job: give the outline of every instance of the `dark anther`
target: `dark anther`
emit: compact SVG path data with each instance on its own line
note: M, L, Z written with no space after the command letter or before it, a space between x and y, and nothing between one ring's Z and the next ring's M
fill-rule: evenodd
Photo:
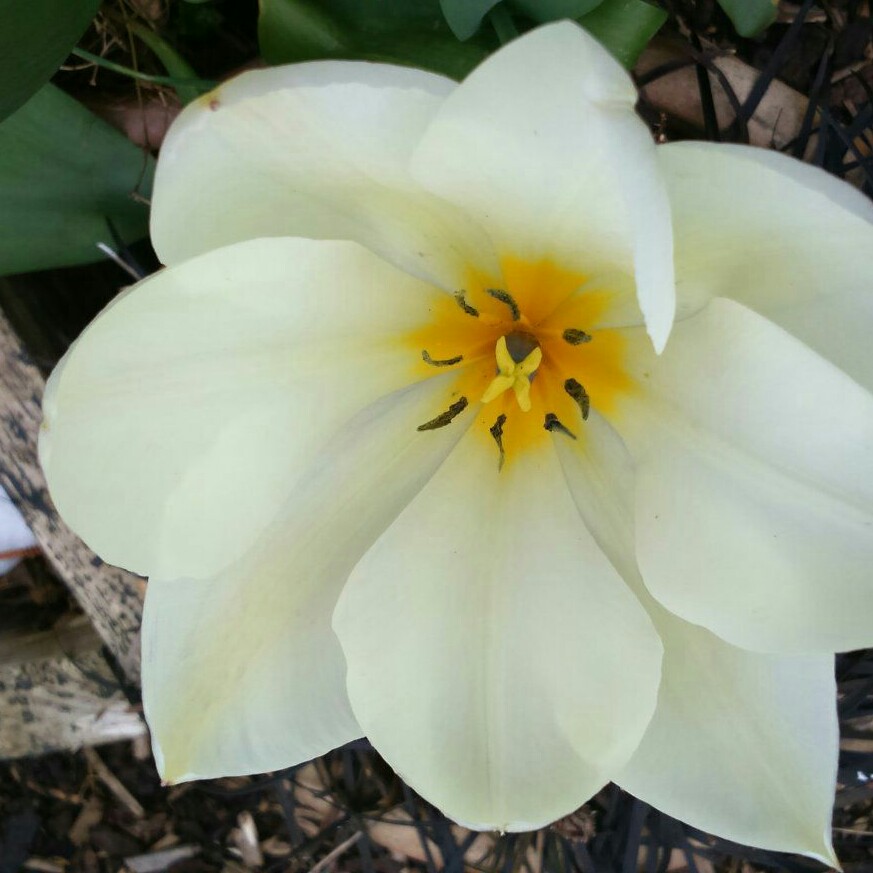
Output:
M463 355L458 355L448 359L435 359L431 357L427 350L422 350L422 359L428 364L437 367L442 367L451 366L461 362L463 359Z
M473 317L479 317L479 311L475 308L467 303L465 297L465 293L462 289L454 295L457 303L466 314Z
M468 399L463 395L459 400L449 406L447 410L429 421L416 427L418 431L424 431L437 429L445 426L451 423L455 417L459 415L468 405Z
M498 470L502 469L505 457L505 453L502 439L503 435L503 426L506 421L506 414L501 414L489 430L498 447L500 455L499 454Z
M501 289L487 289L486 293L493 298L503 303L508 306L511 312L513 321L518 321L520 318L520 310L514 298L507 292Z
M569 396L579 405L583 420L587 420L590 412L590 399L588 394L582 385L576 379L570 378L564 382L564 389Z
M563 330L563 340L572 345L579 345L585 343L591 342L593 336L582 330L571 328Z
M547 413L545 417L544 427L547 431L554 432L559 432L575 440L576 436L564 425L560 421L554 413Z

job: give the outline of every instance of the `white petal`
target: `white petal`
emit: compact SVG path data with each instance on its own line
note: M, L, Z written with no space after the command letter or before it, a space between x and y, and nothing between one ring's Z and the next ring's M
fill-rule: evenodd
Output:
M751 307L787 329L873 391L873 356L869 352L869 337L873 331L873 299L868 284L873 265L873 205L862 193L826 172L770 150L741 146L704 143L676 143L657 148L658 158L669 187L673 215L680 314L692 311L713 296L729 297Z
M674 308L673 266L670 209L650 132L634 112L636 93L630 77L597 41L575 24L564 22L543 27L509 44L478 67L441 105L413 157L413 172L426 187L460 205L486 227L500 250L533 260L548 256L589 274L616 269L635 276L640 305L656 349L662 349L672 324Z
M870 345L873 334L873 295L867 282L860 276L854 289L821 296L803 302L770 309L760 308L765 315L803 341L811 348L834 363L873 394L873 350ZM856 269L869 275L867 266L859 265ZM873 238L866 245L873 245Z
M776 326L737 303L717 298L695 317L677 323L666 354L649 367L650 402L636 432L627 429L638 464L636 515L637 555L645 583L658 600L677 615L704 626L735 645L765 651L830 652L868 646L873 640L873 588L870 584L873 535L873 397L850 378Z
M629 761L612 779L656 808L699 828L737 842L778 850L809 853L829 864L835 863L830 843L830 818L834 792L838 738L832 656L781 656L753 653L734 648L702 628L690 624L667 612L648 594L637 571L633 551L633 462L614 431L594 414L586 424L590 438L581 442L555 441L573 496L590 529L648 612L666 649L657 709L637 750Z
M442 293L402 273L355 244L291 239L251 241L216 251L150 277L101 314L77 342L50 381L44 404L41 458L55 502L64 518L106 561L146 574L209 576L248 549L261 530L270 523L319 446L368 403L412 381L418 354L399 337L429 319L428 307Z
M635 755L613 779L625 789L664 812L702 830L739 843L779 851L806 853L831 866L838 866L831 844L830 829L839 743L833 656L766 655L737 649L704 630L655 608L649 611L665 645L662 683L655 715Z
M581 517L601 549L628 583L635 584L637 576L634 551L633 520L634 471L632 459L620 436L606 420L594 411L584 425L585 438L575 441L556 439L554 443L567 483Z
M344 658L329 622L337 596L357 559L419 490L464 432L460 426L420 434L415 423L425 420L441 405L452 375L447 373L390 396L364 411L327 445L307 476L300 481L277 522L240 561L211 580L152 579L148 585L143 634L143 683L145 708L162 776L171 781L259 772L303 762L361 734L346 699Z
M634 475L631 458L613 430L594 414L586 425L591 437L581 442L555 441L577 506L604 549L649 613L666 649L657 709L640 744L629 762L612 779L656 808L698 828L738 842L776 850L805 852L834 865L829 826L835 784L838 738L832 656L781 656L753 653L734 648L702 628L690 624L663 609L646 590L637 572L633 550L633 499Z
M174 264L211 249L255 237L290 236L357 241L416 275L438 279L457 290L463 268L475 259L475 243L488 244L460 213L422 191L408 176L408 156L437 107L456 85L448 79L421 71L379 64L344 62L316 62L245 72L189 105L174 123L162 147L154 186L151 232L156 251L164 263Z
M640 605L601 552L580 519L553 451L549 448L510 462L498 473L496 453L487 431L474 428L422 491L355 567L337 606L333 622L348 662L348 687L352 707L366 736L405 780L452 818L479 829L530 830L568 813L597 791L633 752L652 714L659 679L660 643Z

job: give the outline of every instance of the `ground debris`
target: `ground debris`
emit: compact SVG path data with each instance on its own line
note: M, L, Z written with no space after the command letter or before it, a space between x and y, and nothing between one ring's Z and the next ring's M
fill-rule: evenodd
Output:
M200 847L188 845L170 848L126 858L124 862L125 867L132 873L162 873L180 862L197 856L201 851Z

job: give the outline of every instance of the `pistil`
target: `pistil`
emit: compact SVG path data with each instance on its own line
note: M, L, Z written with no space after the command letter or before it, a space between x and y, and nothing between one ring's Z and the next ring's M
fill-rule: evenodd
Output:
M490 384L482 396L482 403L489 403L512 387L521 410L527 412L531 409L530 390L531 379L542 360L542 352L538 345L519 362L514 359L507 346L507 338L503 335L497 342L495 352L498 374Z

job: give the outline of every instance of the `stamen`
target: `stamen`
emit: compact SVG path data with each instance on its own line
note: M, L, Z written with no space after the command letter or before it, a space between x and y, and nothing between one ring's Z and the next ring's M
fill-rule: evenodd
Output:
M475 308L467 303L465 297L465 291L460 289L454 296L457 303L466 314L473 317L479 317L479 311Z
M451 423L455 417L459 415L468 405L468 399L463 395L459 400L451 404L447 410L429 421L416 427L418 431L424 431L437 429L445 426Z
M486 293L493 298L503 303L509 307L512 316L512 320L516 321L520 320L520 310L514 298L507 292L501 289L487 289Z
M507 418L505 414L500 414L494 424L489 430L497 445L499 450L499 455L498 470L501 470L505 459L505 453L502 439L503 433L503 427Z
M463 355L458 355L448 359L433 359L430 355L427 350L422 350L422 359L428 364L437 367L451 366L461 362L463 359Z
M578 381L572 378L568 378L564 384L564 389L569 396L579 405L583 420L587 420L590 412L590 399L588 393Z
M591 342L592 336L585 331L573 328L564 329L562 336L565 341L572 345L576 345Z
M554 413L547 413L544 422L544 427L547 431L554 432L560 432L576 441L576 436L564 425L560 421Z

